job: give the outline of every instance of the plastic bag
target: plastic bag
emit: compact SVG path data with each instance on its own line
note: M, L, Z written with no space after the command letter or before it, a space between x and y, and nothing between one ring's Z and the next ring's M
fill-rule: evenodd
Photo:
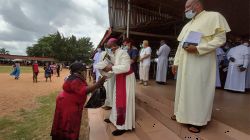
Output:
M85 106L85 108L97 108L101 107L105 104L106 96L106 91L104 86L102 86L99 88L94 92Z

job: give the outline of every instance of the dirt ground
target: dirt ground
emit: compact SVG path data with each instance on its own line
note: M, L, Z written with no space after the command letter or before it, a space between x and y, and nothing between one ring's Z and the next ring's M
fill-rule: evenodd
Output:
M16 111L23 109L32 109L37 106L36 103L36 98L40 96L47 95L49 94L57 91L57 92L62 90L61 88L65 77L68 76L69 72L66 68L61 73L61 77L56 77L56 75L55 74L52 78L52 82L45 82L44 73L39 73L38 79L38 83L33 83L32 77L32 73L21 73L20 78L19 80L14 80L14 77L12 77L7 73L0 73L0 116L10 115Z

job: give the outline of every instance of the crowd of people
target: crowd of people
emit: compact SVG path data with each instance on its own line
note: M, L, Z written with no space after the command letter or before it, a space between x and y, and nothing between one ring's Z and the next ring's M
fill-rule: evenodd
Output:
M44 72L44 76L46 80L46 82L47 82L49 78L50 82L52 81L51 78L53 75L54 74L56 74L58 78L59 76L60 78L60 73L62 70L62 65L58 63L58 64L53 63L49 64L50 63L45 63L44 68L43 66ZM39 82L38 81L38 75L40 71L39 70L39 65L37 61L34 61L32 65L33 81L35 83ZM17 63L14 63L12 72L10 74L11 76L15 76L14 77L17 81L20 77L21 72L20 63L16 62Z
M123 50L127 51L131 61L131 67L133 70L135 74L136 79L138 79L140 84L143 84L144 86L148 86L149 76L151 66L153 62L157 62L157 67L155 76L156 78L156 83L164 85L166 84L168 70L169 66L168 67L169 59L169 54L171 50L169 46L166 43L164 39L159 42L159 46L156 52L157 57L156 59L152 59L152 50L150 46L149 47L149 42L148 40L144 40L141 44L140 49L134 46L134 44L133 40L129 39L124 39L120 48ZM100 48L97 48L97 50L95 54L93 59L94 61L93 65L96 65L98 62L102 61L101 55L104 51L105 54L105 50ZM99 76L101 76L100 72L98 71L96 67L93 67L93 76L95 80L96 81L97 81Z

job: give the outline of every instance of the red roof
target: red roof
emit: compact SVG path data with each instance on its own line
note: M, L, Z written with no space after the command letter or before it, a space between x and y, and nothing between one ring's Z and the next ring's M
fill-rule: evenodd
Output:
M30 60L45 61L55 61L55 59L54 58L44 57L36 57L28 56L14 55L4 54L0 54L0 58L9 59L17 59Z

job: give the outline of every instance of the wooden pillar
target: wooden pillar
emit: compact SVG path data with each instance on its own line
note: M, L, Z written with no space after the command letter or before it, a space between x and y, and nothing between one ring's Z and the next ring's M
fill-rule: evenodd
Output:
M130 22L130 9L131 11L130 6L130 0L128 0L128 5L127 18L127 30L126 37L129 38L129 34Z

